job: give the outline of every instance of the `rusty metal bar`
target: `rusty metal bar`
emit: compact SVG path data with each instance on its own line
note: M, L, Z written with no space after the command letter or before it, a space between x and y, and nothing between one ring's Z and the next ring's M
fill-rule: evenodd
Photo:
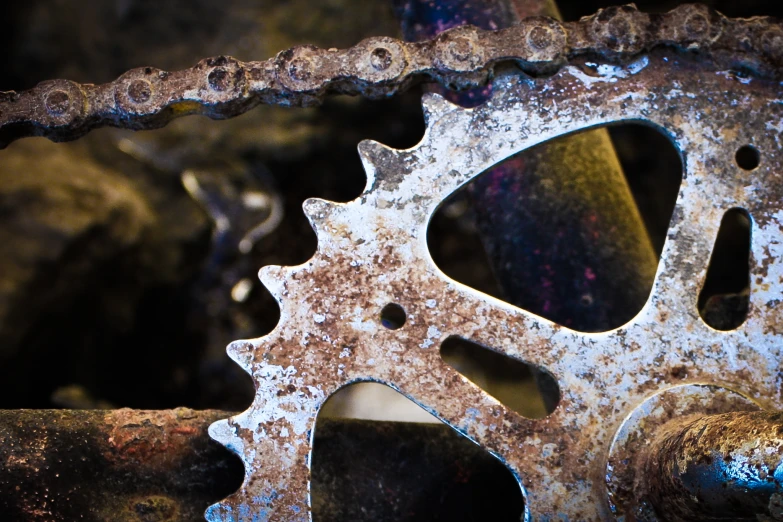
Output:
M174 410L150 411L123 409L110 411L86 410L0 410L0 511L2 520L33 522L85 521L150 522L203 520L203 513L207 506L238 488L243 475L241 462L209 437L206 430L209 424L230 414L222 411L195 411L183 408Z
M124 409L110 411L78 410L0 410L0 520L7 521L42 522L74 521L151 522L202 521L205 508L239 488L243 475L241 461L207 435L207 426L216 420L230 416L231 412L181 410L149 411ZM353 520L398 521L433 520L475 520L518 521L522 510L522 498L515 480L499 461L443 425L322 419L317 428L313 466L313 502L318 522Z
M702 522L757 520L775 521L783 520L783 412L737 412L675 421L663 427L659 436L651 446L647 457L642 464L644 471L641 491L649 500L660 519L673 522L698 520Z

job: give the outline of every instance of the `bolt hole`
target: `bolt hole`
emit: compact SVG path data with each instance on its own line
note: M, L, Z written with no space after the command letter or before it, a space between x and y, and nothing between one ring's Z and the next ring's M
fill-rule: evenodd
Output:
M371 54L371 63L373 67L377 70L381 71L387 69L391 65L392 61L392 55L387 49L379 47L373 50Z
M216 68L208 74L208 81L210 85L214 90L221 91L225 91L229 87L230 77L229 73L226 69L220 68Z
M759 166L760 162L760 154L756 148L747 144L738 149L735 156L736 162L739 167L747 171L753 170Z
M406 320L406 314L403 308L399 305L394 303L390 303L383 308L381 312L381 322L384 327L391 330L395 330L401 328L404 324Z

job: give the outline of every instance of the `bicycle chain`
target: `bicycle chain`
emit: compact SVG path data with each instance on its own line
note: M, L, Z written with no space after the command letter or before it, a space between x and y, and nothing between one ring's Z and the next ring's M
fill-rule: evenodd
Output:
M217 119L234 117L262 103L289 106L315 106L327 93L360 94L373 98L392 95L419 80L430 78L452 88L462 89L485 84L499 64L513 62L529 75L551 74L575 56L598 55L610 60L624 60L661 45L701 54L724 64L762 77L779 78L783 55L783 26L774 18L731 19L701 4L684 4L664 14L645 14L632 5L606 8L576 22L563 23L548 17L530 17L509 29L488 32L468 25L445 31L433 40L412 44L388 37L368 38L348 50L322 49L309 45L293 47L264 62L244 62L224 56L202 60L195 67L171 73L149 67L130 70L111 83L101 85L81 84L66 80L46 81L25 92L0 92L0 149L19 137L43 136L55 141L73 140L100 126L110 126L133 129L150 129L163 126L176 117L189 114L200 114Z

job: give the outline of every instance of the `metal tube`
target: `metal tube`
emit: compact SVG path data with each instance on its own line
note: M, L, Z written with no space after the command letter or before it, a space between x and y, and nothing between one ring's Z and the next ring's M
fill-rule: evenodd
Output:
M697 520L703 522L732 520L736 521L783 520L783 412L736 412L732 413L679 420L664 426L641 463L644 479L640 485L640 494L648 500L661 520L676 522Z

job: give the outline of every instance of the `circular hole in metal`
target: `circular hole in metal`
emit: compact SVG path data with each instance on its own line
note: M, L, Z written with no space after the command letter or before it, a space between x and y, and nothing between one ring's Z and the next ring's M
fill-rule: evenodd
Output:
M381 312L381 322L384 327L388 329L395 330L403 326L406 320L406 314L403 308L399 305L394 303L390 303L383 308Z
M739 148L735 155L735 159L738 166L743 169L749 171L753 170L759 166L760 162L760 153L754 146L746 145Z
M391 64L393 59L392 55L389 50L380 47L373 50L370 60L372 65L376 70L381 71L388 69Z

